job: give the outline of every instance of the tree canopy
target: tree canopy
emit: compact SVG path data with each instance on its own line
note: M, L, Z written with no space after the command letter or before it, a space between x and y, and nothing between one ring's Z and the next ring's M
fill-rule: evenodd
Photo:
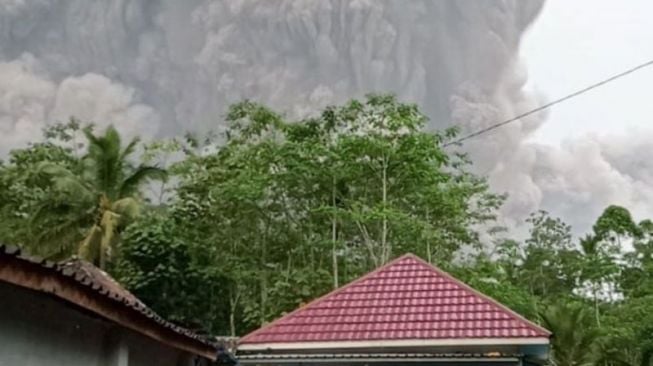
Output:
M541 210L524 219L530 230L524 238L498 227L494 217L506 196L492 191L485 178L472 173L469 159L442 147L456 138L456 129L426 132L426 118L417 107L386 95L374 95L329 108L310 118L294 121L264 106L247 101L231 106L223 135L200 138L189 135L156 141L128 140L112 127L101 130L74 120L48 126L42 139L12 152L0 166L0 241L21 246L33 253L61 259L77 254L102 266L160 314L192 328L216 334L240 335L406 252L415 253L554 332L552 360L557 365L648 365L653 351L653 224L649 219L637 223L625 207L608 206L590 231L579 239L565 222Z

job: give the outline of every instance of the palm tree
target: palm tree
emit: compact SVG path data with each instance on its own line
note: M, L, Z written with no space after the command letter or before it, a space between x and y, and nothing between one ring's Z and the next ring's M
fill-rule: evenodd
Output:
M653 360L653 344L650 343L652 342L647 342L642 346L641 353L641 358L640 365L643 366L648 366L650 365L652 360Z
M553 332L551 343L552 350L550 360L552 365L559 366L650 366L653 359L653 342L650 338L651 330L645 327L633 337L629 335L620 334L617 328L600 328L594 322L590 304L561 302L558 304L550 307L540 314L542 325Z
M34 216L35 227L40 231L40 243L55 249L54 254L60 256L70 255L72 251L68 242L77 242L76 251L80 257L95 263L103 269L119 241L119 231L138 215L140 204L140 188L150 179L165 179L167 172L157 167L140 165L135 167L129 160L140 142L136 137L123 148L120 135L113 126L109 126L103 135L95 135L90 127L83 130L88 144L88 151L81 161L81 171L74 172L59 165L46 163L41 166L41 171L51 178L53 186L53 199L43 204ZM70 240L82 236L81 240Z
M601 338L599 328L595 326L592 313L584 304L568 303L561 303L548 308L540 316L544 327L553 332L551 359L551 363L556 366L588 366L597 364L598 360L602 359L602 352Z

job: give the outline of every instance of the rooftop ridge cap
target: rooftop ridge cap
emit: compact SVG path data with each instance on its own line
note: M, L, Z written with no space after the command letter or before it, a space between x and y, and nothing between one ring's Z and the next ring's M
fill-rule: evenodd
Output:
M309 307L320 302L329 297L338 294L378 273L399 262L408 258L417 258L413 253L407 253L390 261L383 265L354 280L335 289L286 314L279 317L271 322L244 336L239 340L239 344L247 343L247 341L255 336L268 330L284 320Z
M440 268L418 257L414 257L422 264L436 273L448 279L454 283L469 291L473 294L483 299L524 323L532 329L545 334L550 337L553 333L543 327L527 319L513 310L497 301L497 300L481 292L466 284Z
M446 290L453 291L460 291L462 296L477 298L475 304L465 304L474 308L480 304L488 308L484 312L495 312L501 314L503 319L498 320L513 322L511 329L520 329L529 333L526 337L537 337L548 338L552 335L550 331L527 319L488 295L484 294L461 281L438 267L411 253L402 255L350 282L319 297L278 318L241 338L239 345L262 343L257 339L278 332L285 334L283 330L286 325L293 325L293 317L303 318L302 314L312 312L311 310L340 309L346 313L347 309L362 308L367 308L367 306L354 306L334 307L326 305L339 301L339 295L347 292L351 294L372 293L376 291L356 291L367 285L366 281L376 282L383 279L387 274L389 278L412 278L406 273L416 271L422 273L419 278L435 278L441 280L441 284L445 284L453 287ZM348 299L352 301L364 301L367 299ZM411 270L403 269L412 266Z

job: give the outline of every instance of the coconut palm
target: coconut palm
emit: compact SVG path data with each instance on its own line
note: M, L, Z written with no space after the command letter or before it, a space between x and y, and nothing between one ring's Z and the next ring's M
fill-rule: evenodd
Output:
M71 255L75 250L79 256L97 264L103 269L119 241L119 231L138 215L140 204L140 188L150 179L165 179L166 172L158 167L140 165L134 167L130 159L138 145L140 139L134 138L123 148L120 133L111 125L103 135L95 135L90 127L83 130L88 144L87 152L82 160L79 171L74 171L52 163L46 163L41 166L41 171L51 179L53 191L52 199L42 205L34 217L34 226L40 233L38 242L48 248L52 254L59 256ZM70 242L79 244L71 248Z
M600 343L594 364L598 366L649 366L650 354L647 348L645 347L641 349L634 348L632 343L628 344L623 344L620 342L612 343L608 341Z
M551 359L551 363L556 366L588 366L597 364L598 360L602 358L602 348L599 328L595 326L591 310L583 304L569 303L562 303L547 308L540 316L544 327L553 332Z
M650 343L652 342L646 342L648 343L644 344L641 350L641 358L640 365L643 366L650 366L653 359L653 344Z

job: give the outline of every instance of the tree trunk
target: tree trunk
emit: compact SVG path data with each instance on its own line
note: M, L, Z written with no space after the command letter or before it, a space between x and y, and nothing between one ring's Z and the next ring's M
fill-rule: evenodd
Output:
M376 244L371 238L367 229L364 224L357 220L353 220L357 226L362 237L366 247L367 248L374 267L378 267L383 263L382 259L377 252L379 251Z
M594 285L594 302L595 314L597 325L597 327L601 328L600 317L599 307L598 300L598 290L597 285Z
M230 304L229 322L230 326L230 335L233 337L237 336L236 335L235 322L235 312L236 304L237 300L236 300L234 295L232 293L229 300Z
M384 154L382 161L383 161L382 172L382 205L383 209L382 232L381 244L382 252L382 258L381 260L383 264L389 260L390 252L390 248L388 248L387 237L388 227L387 212L386 214L387 204L387 160Z
M265 323L266 318L267 298L268 283L267 266L267 243L268 233L267 231L269 227L268 223L264 222L262 223L267 226L267 227L263 236L261 244L262 249L261 252L261 269L259 278L260 282L260 307L259 322L261 326Z
M332 185L332 207L334 211L332 215L332 226L331 230L332 238L332 257L333 279L333 285L334 289L339 287L338 271L337 248L337 226L336 215L335 210L337 209L336 204L336 179L334 174Z
M429 234L426 241L427 249L427 259L428 263L433 264L432 259L431 247L430 232ZM426 216L426 221L430 228L430 213L427 209Z
M231 337L236 337L235 320L235 314L233 310L233 308L230 312L229 316L230 328L230 333Z
M544 280L543 267L541 264L539 267L540 272L540 276L542 288L542 293L545 298L547 293L546 288L545 282Z

